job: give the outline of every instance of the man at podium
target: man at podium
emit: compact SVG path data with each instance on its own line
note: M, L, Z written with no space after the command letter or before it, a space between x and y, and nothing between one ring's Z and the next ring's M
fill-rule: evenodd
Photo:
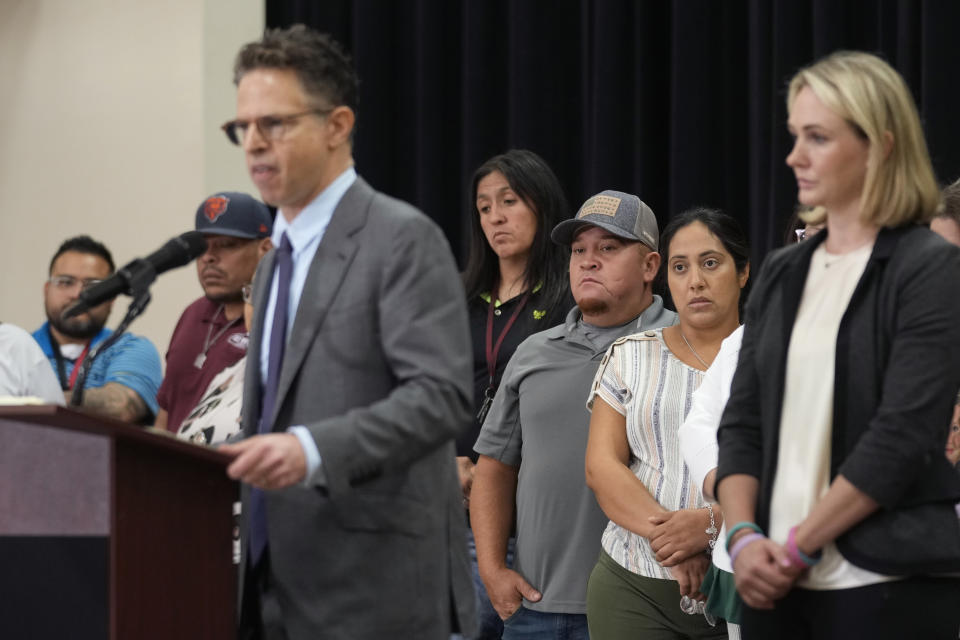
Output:
M447 241L437 226L414 207L375 191L355 172L351 142L357 106L357 76L340 46L327 36L297 26L265 33L264 39L244 46L236 59L237 117L223 127L230 141L243 147L249 172L264 201L279 208L271 239L276 249L264 256L253 283L254 322L248 351L242 417L244 441L221 449L236 457L227 472L243 482L241 632L246 638L442 640L454 630L472 631L473 596L452 439L469 424L472 400L471 353L463 291Z

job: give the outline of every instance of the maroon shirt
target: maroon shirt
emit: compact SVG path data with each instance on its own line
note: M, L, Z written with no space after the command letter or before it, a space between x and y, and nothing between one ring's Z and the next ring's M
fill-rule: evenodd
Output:
M234 364L247 353L248 335L241 318L214 340L228 322L219 305L202 296L186 308L179 320L172 336L166 356L166 372L157 397L159 407L168 412L167 429L176 434L181 423L200 400L213 378L225 368ZM194 365L202 351L208 334L211 342L201 369Z

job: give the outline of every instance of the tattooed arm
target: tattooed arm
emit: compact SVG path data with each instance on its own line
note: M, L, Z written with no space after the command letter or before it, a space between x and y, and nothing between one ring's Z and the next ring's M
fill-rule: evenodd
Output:
M121 384L114 382L109 382L101 387L95 388L88 388L84 390L82 408L92 413L103 415L128 423L138 423L149 414L149 409L139 393ZM67 402L69 405L71 392L67 392Z

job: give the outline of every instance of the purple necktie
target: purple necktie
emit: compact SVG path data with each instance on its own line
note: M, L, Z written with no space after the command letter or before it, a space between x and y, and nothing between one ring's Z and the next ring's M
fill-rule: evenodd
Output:
M276 302L274 311L269 348L267 375L261 407L261 414L258 427L258 433L268 433L273 431L272 417L276 404L279 381L286 340L290 285L293 265L292 256L292 247L286 232L281 237L280 245L275 254L278 276ZM267 544L267 518L263 491L252 487L250 505L250 559L253 566L258 563Z

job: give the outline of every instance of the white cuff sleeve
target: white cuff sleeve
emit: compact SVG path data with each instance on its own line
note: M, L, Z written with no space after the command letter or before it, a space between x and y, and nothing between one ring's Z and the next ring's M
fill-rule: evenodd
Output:
M306 487L318 485L325 485L325 477L321 463L321 456L309 431L304 425L296 425L288 427L287 432L297 436L305 455L307 468L305 478L301 484Z

